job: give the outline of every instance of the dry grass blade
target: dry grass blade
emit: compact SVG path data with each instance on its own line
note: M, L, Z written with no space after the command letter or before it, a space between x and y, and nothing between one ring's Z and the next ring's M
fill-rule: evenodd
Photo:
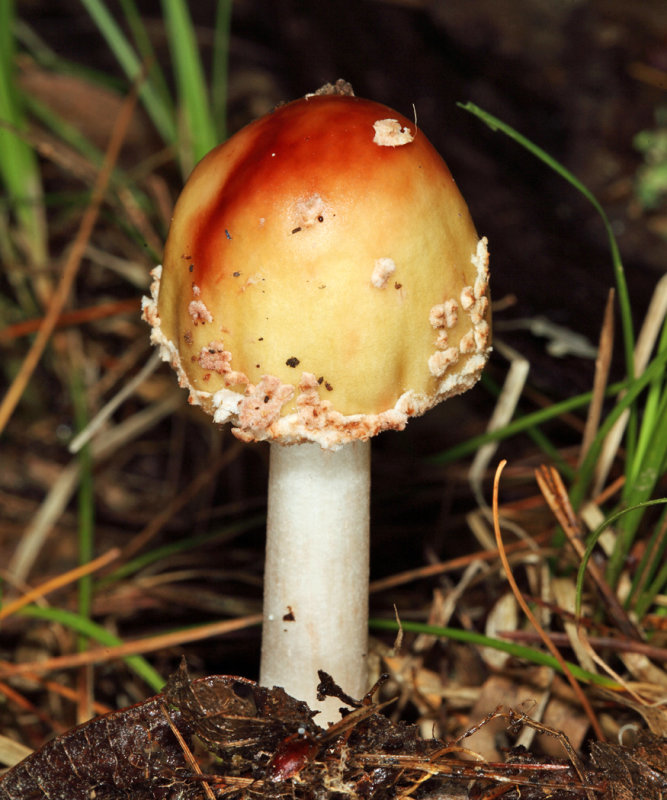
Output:
M21 761L31 754L32 750L31 748L21 744L8 736L0 735L0 763L7 766L12 766Z
M83 652L70 655L56 657L37 662L27 662L19 664L0 662L0 676L12 676L28 673L41 673L77 667L88 664L104 663L129 656L151 652L171 647L180 647L187 643L226 634L259 624L262 618L260 613L241 618L208 624L189 629L166 634L153 636L125 643L115 647L96 648Z
M443 562L431 564L402 572L372 581L370 585L370 592L375 593L387 590L417 580L425 579L461 569L476 561L494 561L497 557L497 548L485 550L462 556ZM532 550L534 545L545 544L548 539L548 534L535 536L531 541L517 541L506 545L505 550L508 554L524 550Z
M71 583L108 565L117 559L120 553L119 548L113 548L103 555L92 561L61 574L27 592L22 596L0 608L0 620L5 619L29 603Z
M76 488L79 479L80 469L80 462L76 459L63 469L16 547L9 564L8 570L15 581L25 580L51 528L64 510ZM94 460L105 458L154 425L161 419L176 409L182 402L178 394L174 393L135 414L131 417L100 435L92 444L92 455Z
M556 517L566 535L578 558L583 559L585 548L582 538L582 529L578 519L570 503L566 489L556 469L552 467L541 466L535 473L538 484L550 508ZM590 558L587 563L587 570L609 612L624 635L637 640L642 638L613 591L608 585L604 575L600 569Z
M187 744L181 733L171 719L164 704L161 705L161 710L172 732L177 740L187 763L194 773L201 778L202 774L198 763ZM204 781L201 784L208 800L215 800L215 797L208 783Z
M593 397L590 404L579 456L579 465L580 467L595 437L599 425L613 352L614 334L614 307L615 291L612 287L609 292L600 335L593 387Z
M64 266L62 274L37 335L17 374L0 406L0 433L3 431L22 395L38 363L61 314L82 260L88 242L95 226L112 172L128 129L137 100L138 84L135 84L124 102L111 134L104 161L96 180L89 205L84 214L78 231Z
M513 576L505 550L499 523L498 506L499 483L501 474L507 462L504 460L499 463L494 479L493 490L493 514L494 528L499 555L506 573L507 579L519 604L531 623L539 633L545 645L558 662L587 716L596 735L599 740L604 740L604 735L596 716L589 702L579 684L572 674L561 654L542 627L526 602Z
M529 361L513 348L496 338L493 348L510 362L510 367L486 430L490 432L507 425L513 417L523 393L530 368ZM486 444L478 449L468 472L468 478L480 508L488 509L482 490L482 482L487 469L499 445L497 440Z
M634 366L635 376L640 376L645 369L667 313L667 274L658 281L649 305L637 342L634 353ZM625 411L620 417L607 435L596 466L594 483L592 494L596 495L600 493L604 486L625 430L629 416L629 411Z
M111 317L130 312L136 312L139 306L139 302L133 299L108 302L92 307L78 309L61 313L57 318L55 328L78 325ZM33 333L39 330L45 318L41 317L37 319L28 320L7 326L0 331L0 343L4 343Z
M73 454L78 453L102 427L120 405L133 393L135 389L155 371L161 362L160 355L156 352L149 359L140 371L131 379L122 388L98 413L90 422L69 444L69 451Z

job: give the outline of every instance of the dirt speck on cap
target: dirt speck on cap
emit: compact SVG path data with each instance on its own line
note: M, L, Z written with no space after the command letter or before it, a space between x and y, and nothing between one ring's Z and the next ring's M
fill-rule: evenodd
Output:
M397 119L385 119L376 121L373 126L375 132L373 142L380 146L384 146L395 147L411 143L414 137L411 131L406 127L401 126Z
M390 277L396 271L396 265L392 258L384 257L382 258L376 259L371 277L371 284L376 288L381 289L385 288Z

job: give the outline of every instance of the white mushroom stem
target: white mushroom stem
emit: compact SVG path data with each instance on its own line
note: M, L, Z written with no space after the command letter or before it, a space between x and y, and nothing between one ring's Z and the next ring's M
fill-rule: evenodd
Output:
M323 703L316 700L317 670L324 669L351 697L360 698L367 690L366 660L368 632L370 442L353 442L335 451L324 450L317 444L307 443L290 446L270 444L270 463L261 668L260 683L266 686L281 686L290 694L322 712L316 719L321 726L339 719L340 700L330 697Z

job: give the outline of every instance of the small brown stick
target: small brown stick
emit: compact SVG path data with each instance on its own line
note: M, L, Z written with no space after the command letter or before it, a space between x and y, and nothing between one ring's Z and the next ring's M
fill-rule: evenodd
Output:
M553 467L543 466L535 472L536 480L548 504L565 533L578 558L583 559L585 552L585 548L582 538L582 528L571 504L566 490L558 471ZM623 634L634 640L641 641L641 636L613 591L607 583L603 573L590 558L587 563L587 570L610 614Z
M618 492L620 492L624 485L626 480L624 475L621 475L607 486L600 493L593 497L592 503L598 506L602 505L615 495Z
M580 450L578 465L581 465L596 435L599 425L613 352L614 334L614 309L615 291L612 287L609 292L604 314L600 335L593 387L593 396L590 404Z
M567 764L521 764L500 762L470 761L461 759L445 758L438 760L432 756L426 759L414 755L375 753L363 753L352 756L352 763L381 768L389 766L396 770L400 768L402 776L406 773L417 773L418 776L410 787L402 791L399 797L408 796L420 785L434 777L470 781L488 780L503 784L508 788L515 786L536 786L536 773L546 773L558 774L571 769ZM506 718L514 725L522 723L534 727L540 732L558 738L572 761L572 765L575 771L583 773L584 769L579 758L564 734L539 725L528 718L521 718L511 713L495 711L483 721L482 726L491 719ZM568 788L574 791L580 789L586 792L590 800L594 800L590 792L601 791L602 786L588 784L583 777L581 784L569 783ZM437 755L447 752L460 752L469 758L479 755L463 748L443 748ZM540 775L540 789L563 789L562 783L543 782ZM521 770L525 775L517 774Z
M634 354L634 367L635 375L626 377L638 377L645 369L667 314L667 275L664 275L657 283L636 343ZM616 455L630 415L630 410L626 409L613 426L606 437L595 468L592 494L596 495L602 490Z
M186 761L194 773L201 777L202 773L198 763L195 758L180 732L174 724L169 714L165 705L161 703L161 710L167 722L180 746ZM208 800L215 800L213 793L207 782L204 779L201 784Z
M610 636L591 636L586 634L587 643L596 649L610 649L614 652L621 652L640 653L655 661L667 662L667 648L655 647L642 642ZM496 634L504 639L512 641L532 643L539 640L539 635L529 631L516 630L516 631L509 630L507 631L497 631ZM551 632L550 636L554 644L568 646L569 638L566 633Z
M243 789L256 790L240 796L245 799L255 794L259 798L265 786L265 782L259 779L234 776L227 776L212 774L203 774L197 775L197 779L206 781L210 784L218 784L216 787L216 795L224 797L226 795ZM196 779L193 776L192 780Z
M440 562L409 570L372 581L370 585L370 593L380 592L416 580L420 580L463 568L476 561L494 561L497 556L497 549L489 549L452 559L444 562ZM508 544L505 549L507 553L530 549L530 544L525 541L518 541ZM541 544L548 540L549 536L547 533L533 537L532 543Z
M601 790L601 786L594 786L587 782L583 763L574 749L566 734L561 731L551 728L523 714L518 714L511 709L507 712L503 711L498 707L484 718L476 725L468 729L453 741L457 743L477 732L492 720L500 718L509 720L510 729L517 729L524 725L532 728L539 733L545 734L557 739L567 754L582 783L581 788L585 790L589 800L593 800L591 792ZM535 769L556 770L563 767L560 765L521 764L521 769ZM485 762L485 767L498 766L508 767L515 766L511 764L495 765ZM497 471L502 469L502 461ZM541 784L541 788L546 788L546 784Z
M58 315L54 327L59 328L78 325L97 320L132 312L136 314L140 304L139 299L132 299L104 303L94 306L64 312ZM7 342L30 334L39 330L44 321L44 317L27 320L4 327L0 331L0 342Z
M546 646L558 662L586 714L597 737L601 741L605 740L602 729L588 700L581 687L570 671L563 657L544 630L526 602L514 578L505 550L499 523L498 508L499 480L503 470L507 462L504 460L499 463L494 479L493 492L493 513L494 529L499 555L505 571L507 579L518 602L524 612L541 637ZM580 773L581 780L585 782L584 774Z
M116 560L120 554L120 548L113 548L106 553L94 560L59 575L43 583L0 608L0 620L4 619L33 601L40 598L77 580L86 575L94 573Z
M4 429L21 397L42 355L64 306L79 268L87 245L97 220L111 175L129 126L137 99L139 82L137 81L124 101L113 128L103 164L99 172L93 189L90 203L83 216L79 229L64 265L60 280L54 292L45 316L33 343L0 406L0 433Z
M78 667L85 664L103 663L133 655L155 651L236 631L259 624L262 619L261 613L199 626L195 628L136 640L112 647L95 648L84 652L50 658L42 661L13 664L0 660L0 676L13 676L32 672L37 673L49 672L54 670Z

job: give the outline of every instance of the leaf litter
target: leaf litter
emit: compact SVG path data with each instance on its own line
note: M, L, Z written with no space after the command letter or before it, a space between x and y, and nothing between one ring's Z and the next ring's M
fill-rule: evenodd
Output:
M277 687L269 689L237 676L210 676L191 680L184 663L169 679L164 693L131 707L98 717L55 738L0 777L0 800L121 800L198 800L202 798L362 798L370 800L413 797L536 798L661 798L667 790L667 743L645 732L631 748L605 743L594 743L589 764L585 767L564 735L516 712L498 709L452 742L420 737L417 726L388 719L370 692L360 703L346 696L326 673L320 672L320 693L340 698L346 707L342 719L325 730L315 723L316 713ZM501 719L515 733L525 725L559 740L567 758L538 760L519 747L509 752L506 763L483 761L460 743L496 718Z

